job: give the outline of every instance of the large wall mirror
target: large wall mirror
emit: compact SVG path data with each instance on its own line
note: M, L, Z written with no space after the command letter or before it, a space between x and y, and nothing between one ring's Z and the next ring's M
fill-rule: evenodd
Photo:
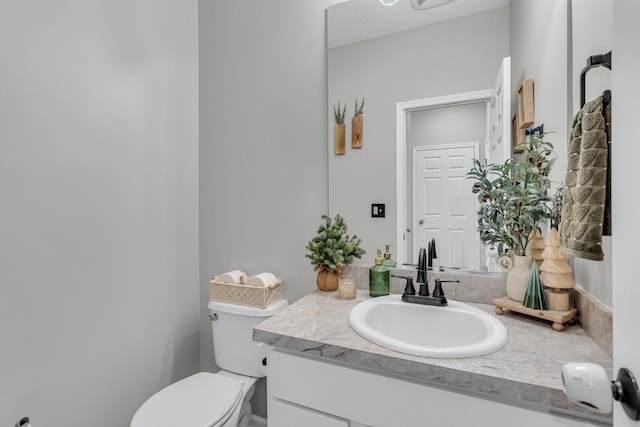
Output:
M377 1L353 0L330 7L328 13L328 35L329 105L332 118L334 104L347 102L347 129L357 99L365 98L363 148L352 149L348 138L345 155L335 155L330 140L329 167L330 213L345 215L351 231L363 238L363 244L371 261L377 249L391 243L394 258L400 263L415 263L419 248L436 237L439 266L472 270L486 270L485 253L475 231L475 198L464 176L475 158L485 158L491 106L487 95L429 104L433 100L472 93L485 93L494 86L497 72L504 58L509 56L509 12L506 1L468 2L459 0L433 9L416 10L410 0L401 0L392 7L386 7ZM417 212L426 195L431 207L446 209L453 208L462 215L455 218L463 232L448 236L433 235L428 221L437 216ZM427 181L413 179L419 165L428 165L436 161L447 163L448 172L457 171L456 176L437 176L439 184L426 188L413 183L436 182L432 175ZM385 203L385 218L371 218L371 203ZM402 111L404 128L400 128L396 121L398 104L419 103ZM398 132L405 141L402 149L398 149ZM329 133L333 139L333 123Z
M328 37L328 113L332 119L334 104L347 102L347 146L345 154L334 155L332 120L328 125L329 214L343 214L351 232L363 238L363 246L367 252L362 262L367 265L373 262L376 250L390 243L394 259L401 251L397 244L401 221L397 219L396 106L400 103L492 89L503 57L511 57L511 105L515 104L515 92L523 79L534 79L536 124L543 123L549 139L556 148L558 159L551 178L558 186L563 181L566 167L566 147L569 126L577 108L579 75L587 56L611 50L611 1L590 0L492 1L481 2L458 0L431 9L415 10L412 0L400 0L395 6L386 7L374 0L352 0L331 6L327 11ZM408 138L415 141L419 132L425 132L429 141L418 145L478 144L481 158L487 132L474 132L472 128L486 123L487 105L480 102L460 106L460 111L427 111L408 114ZM598 282L610 282L610 256L605 264L576 265L576 279L587 287L591 276ZM365 98L362 148L350 148L351 119L355 100ZM604 74L604 84L588 84L588 100L611 83L606 69L594 72ZM371 218L372 203L385 203L385 218ZM400 263L414 263L414 253L405 239L406 255L396 260ZM397 27L395 14L409 13L413 16L405 27ZM608 303L609 296L594 292L600 299ZM443 266L473 268L455 265L455 259ZM479 259L477 267L480 271L485 268ZM457 193L452 189L447 192L452 196ZM462 110L475 108L475 113Z

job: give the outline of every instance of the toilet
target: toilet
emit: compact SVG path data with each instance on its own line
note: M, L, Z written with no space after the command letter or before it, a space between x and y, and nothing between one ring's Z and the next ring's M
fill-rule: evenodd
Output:
M130 427L248 427L251 420L251 405L249 401L253 395L257 379L266 376L266 353L269 346L252 341L252 328L262 321L285 309L288 305L287 300L281 300L263 309L214 301L210 301L208 306L212 311L211 315L215 360L221 370L216 373L201 372L183 379L159 391L151 397L138 409L131 422Z

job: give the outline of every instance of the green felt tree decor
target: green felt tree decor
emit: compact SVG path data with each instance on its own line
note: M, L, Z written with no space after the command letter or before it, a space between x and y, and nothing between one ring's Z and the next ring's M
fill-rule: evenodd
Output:
M541 310L548 310L548 304L544 292L544 288L541 281L537 264L535 261L532 265L531 274L527 290L524 297L523 304L526 307Z

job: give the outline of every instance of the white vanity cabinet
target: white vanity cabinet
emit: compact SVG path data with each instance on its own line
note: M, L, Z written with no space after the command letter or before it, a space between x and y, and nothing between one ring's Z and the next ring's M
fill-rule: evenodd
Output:
M268 354L268 427L401 427L423 427L428 426L467 427L474 426L563 427L600 426L607 425L594 421L573 418L547 411L543 408L532 410L484 399L476 394L465 394L465 390L452 391L425 385L418 382L361 369L339 362L329 362L318 357L276 348Z

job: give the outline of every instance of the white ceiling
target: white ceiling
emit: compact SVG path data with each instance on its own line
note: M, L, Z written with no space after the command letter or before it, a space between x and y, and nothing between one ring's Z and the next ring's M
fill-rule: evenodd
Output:
M411 0L399 0L394 6L383 6L379 0L351 0L329 7L327 12L328 44L329 48L394 33L486 11L507 6L510 0L457 0L434 8L418 10L414 9Z

